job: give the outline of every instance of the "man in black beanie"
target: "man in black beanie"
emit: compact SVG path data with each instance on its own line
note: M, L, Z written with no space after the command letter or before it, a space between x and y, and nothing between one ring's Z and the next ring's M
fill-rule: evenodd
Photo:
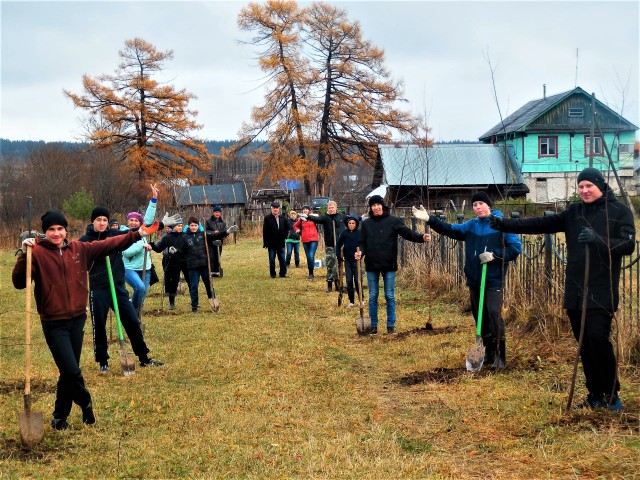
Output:
M106 257L100 257L92 264L88 272L90 289L89 296L91 317L93 330L94 357L99 366L100 372L106 374L109 370L108 361L109 357L106 330L107 317L110 309L115 311L111 291L106 262ZM120 316L121 323L131 343L133 352L139 359L141 366L162 366L163 362L148 357L149 350L145 342L136 312L129 298L129 294L125 286L125 269L121 252L115 252L109 256L116 299ZM91 214L92 224L87 226L86 234L79 239L82 242L93 242L124 234L127 232L108 228L110 215L108 210L103 207L95 207Z
M589 258L589 272L583 343L580 351L588 395L578 407L585 408L603 407L615 411L624 408L618 394L620 387L617 374L617 364L610 338L612 318L618 307L619 297L619 282L622 256L632 254L635 248L635 230L633 214L627 206L619 202L599 171L593 168L586 168L578 176L578 193L582 201L573 203L564 211L554 215L524 219L507 219L490 216L491 226L495 229L508 232L537 234L565 232L567 247L567 264L565 272L565 287L564 304L575 338L579 339L584 296L583 288L587 254Z
M355 260L364 259L369 295L368 304L371 321L371 328L370 335L378 335L378 312L379 280L382 276L387 316L386 320L387 334L395 334L396 312L395 285L396 272L398 268L397 256L398 252L398 236L402 236L406 240L417 243L422 243L430 241L430 235L412 231L404 222L402 218L390 214L389 208L385 205L382 197L378 195L369 197L369 209L368 218L361 223L361 232L359 246L360 250L354 256Z
M80 368L80 363L86 318L87 292L86 284L87 270L98 259L115 252L124 250L136 241L157 231L157 223L150 227L144 227L136 232L129 232L124 235L89 244L77 241L67 241L67 220L61 212L49 211L41 217L45 239L26 238L22 247L27 249L27 255L20 255L12 272L12 281L15 288L24 289L27 285L27 257L32 256L31 278L34 284L34 294L44 336L59 371L55 403L51 425L56 430L70 428L67 419L74 403L81 407L83 424L95 424L92 400Z

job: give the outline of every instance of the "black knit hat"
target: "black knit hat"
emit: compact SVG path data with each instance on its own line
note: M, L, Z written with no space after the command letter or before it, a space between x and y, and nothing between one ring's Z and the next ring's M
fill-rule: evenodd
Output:
M102 207L95 207L92 212L91 215L91 222L93 222L96 218L100 216L105 216L108 220L110 217L109 211L106 208Z
M118 224L119 226L119 222L117 218L113 218L109 220L109 226L113 226L114 224Z
M214 212L219 211L217 212L222 212L222 207L220 205L215 205L213 208L213 210Z
M378 195L374 195L370 197L368 203L370 208L373 204L382 204L380 205L384 206L384 200L382 196Z
M578 184L582 181L586 180L592 183L600 189L604 194L606 182L601 172L595 168L589 167L581 171L577 179Z
M279 202L278 201L274 201L271 203L271 207L274 208L280 208L281 206Z
M45 233L51 226L55 225L59 225L67 229L68 223L63 213L57 210L47 211L41 218L42 224L42 229Z
M474 202L480 201L486 204L490 207L492 207L493 203L489 197L486 192L481 191L477 191L479 192L474 193L471 198L471 204L472 206Z

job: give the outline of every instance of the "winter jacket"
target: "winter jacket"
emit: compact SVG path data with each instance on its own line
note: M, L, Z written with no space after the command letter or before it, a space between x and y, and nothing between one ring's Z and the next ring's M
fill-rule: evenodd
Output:
M486 286L492 288L502 288L508 262L515 260L522 251L521 241L516 234L506 234L490 227L488 218L473 218L461 224L450 224L442 221L431 215L428 223L432 229L438 233L460 241L465 241L465 260L464 269L467 285L478 289L481 284L482 265L479 259L480 254L485 252L492 252L497 258L487 264L486 279ZM503 217L502 213L497 210L491 210L492 215Z
M345 227L343 222L346 216L342 213L339 212L332 215L327 213L321 216L313 215L308 215L308 220L323 226L323 231L325 247L335 247L337 239ZM334 227L336 237L334 240Z
M383 206L383 215L374 217L370 209L368 217L361 224L360 228L361 234L360 249L364 258L366 271L377 272L397 271L398 235L410 241L418 243L424 243L423 234L411 230L400 217L390 215L388 207Z
M303 243L306 243L314 241L319 241L319 237L318 233L317 228L314 222L310 221L303 220L302 218L299 218L294 225L294 230L301 230L301 239Z
M188 231L182 234L183 235L182 246L185 253L187 266L190 269L197 269L201 267L207 266L208 262L207 252L207 248L205 245L205 232L201 231L193 232ZM220 240L228 236L228 234L225 229L224 231L215 233L211 232L206 232L206 237L209 242L215 240Z
M602 197L591 203L579 202L573 203L563 212L549 216L524 219L503 219L504 225L501 229L508 232L537 234L548 233L565 232L567 251L567 263L565 273L565 285L564 308L571 310L582 310L582 295L584 280L586 253L586 244L578 242L578 237L583 227L592 228L596 234L596 242L589 245L589 272L587 308L603 308L611 312L616 311L619 303L619 281L622 256L632 254L635 248L635 229L633 215L627 206L618 201L610 188L606 186Z
M106 261L106 257L96 259L88 268L89 282L91 290L107 288L110 288L109 283ZM119 236L127 233L127 231L114 230L108 228L103 232L96 232L91 224L87 226L85 235L78 240L84 242L89 242L100 241L110 237ZM122 256L122 252L118 251L109 255L114 284L125 283L125 269Z
M171 231L164 234L160 240L156 243L152 243L152 249L156 252L162 252L168 260L167 268L169 266L179 269L187 265L186 254L184 246L185 234L181 232ZM173 247L177 250L173 254L168 252L169 247Z
M219 232L226 231L227 229L226 223L221 216L218 220L213 215L208 219L207 219L205 223L205 227L206 231L214 233ZM217 249L217 245L214 245L213 241L210 241L209 244L211 248L216 247Z
M274 214L268 214L265 218L263 224L263 248L278 249L285 247L285 239L286 239L289 227L288 219L281 215L279 215L279 223L277 223Z
M356 220L356 229L352 231L347 227L339 236L336 247L337 255L342 257L350 262L356 262L354 257L357 248L360 242L360 237L361 237L359 228L360 221L360 217L354 215L350 215L343 220L346 226L349 220Z
M89 243L77 241L65 242L60 249L45 239L37 241L37 245L33 248L32 273L37 310L42 321L64 320L86 314L88 292L87 285L87 270L93 262L113 253L124 249L141 238L138 232L128 232L128 233ZM12 279L15 289L26 289L26 255L20 255L12 272Z
M290 218L288 218L287 221L288 226L288 230L287 237L285 241L288 243L299 243L301 238L300 234L296 232L295 225L297 222L297 220L293 220Z
M146 269L150 271L152 264L151 253L144 248L144 244L148 243L146 238L136 243L123 252L123 259L125 267L128 270L142 271L145 267L144 260L146 251L147 262L146 260ZM157 203L157 199L151 198L144 216L144 224L151 225L155 218Z

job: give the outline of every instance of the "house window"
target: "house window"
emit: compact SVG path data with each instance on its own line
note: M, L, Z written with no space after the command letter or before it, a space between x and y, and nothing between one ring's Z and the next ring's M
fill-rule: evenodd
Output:
M596 156L603 156L603 150L602 139L598 135L593 137L594 142L594 146L593 155ZM591 135L585 135L585 147L584 149L585 153L585 157L590 156L591 150Z
M557 147L558 137L554 136L555 137L539 137L539 158L546 157L558 157L558 151Z
M619 153L624 154L633 154L634 146L633 144L620 144L619 147Z
M584 112L583 108L569 108L568 111L568 117L571 118L583 118L584 116Z

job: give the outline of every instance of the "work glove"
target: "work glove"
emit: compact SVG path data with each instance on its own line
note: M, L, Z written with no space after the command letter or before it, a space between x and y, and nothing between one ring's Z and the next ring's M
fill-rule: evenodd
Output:
M148 225L142 225L139 230L140 236L142 237L146 237L151 235L157 232L159 228L160 224L160 222L158 221L154 221L151 225L147 226Z
M492 261L496 258L494 254L491 252L485 252L481 254L480 253L479 257L481 264L483 264L488 263Z
M579 235L578 236L578 241L579 243L590 244L594 243L596 241L597 237L594 230L591 228L587 227L583 227Z
M227 229L227 234L235 233L238 232L239 229L237 225L233 225Z
M25 251L26 251L27 247L34 247L36 244L36 239L32 237L28 238L27 238L22 241L22 250Z
M219 247L223 245L222 240L214 240L213 242L212 240L212 245L215 245L213 246Z
M489 223L490 227L496 230L503 230L504 228L504 219L493 214L489 216Z
M181 218L180 214L176 214L169 217L168 212L165 212L164 216L161 221L164 226L171 228L172 228L177 224L178 224Z
M170 246L168 249L168 250L170 254L174 254L178 251L177 250L174 246Z
M302 213L298 215L298 217L304 220L307 220L307 214Z
M426 209L425 209L423 205L420 205L419 209L414 206L412 208L412 213L415 218L422 221L429 222L430 218L430 216Z

